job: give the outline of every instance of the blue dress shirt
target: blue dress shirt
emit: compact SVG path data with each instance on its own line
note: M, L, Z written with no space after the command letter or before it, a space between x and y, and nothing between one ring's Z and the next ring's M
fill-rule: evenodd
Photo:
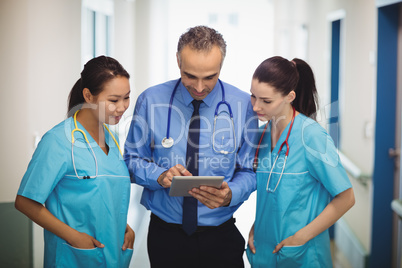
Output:
M157 181L158 177L164 172L178 163L186 167L186 152L189 123L193 111L192 98L186 88L180 83L175 93L172 106L170 129L170 135L174 140L174 145L170 148L164 148L160 142L166 137L169 103L177 79L147 89L138 97L125 146L124 158L129 170L132 181L144 187L141 202L146 208L166 222L180 224L182 223L182 209L183 197L169 197L169 190L162 187ZM222 99L221 85L217 83L212 91L204 99L200 107L199 176L224 176L232 192L232 197L230 206L210 209L198 201L198 226L217 226L230 219L236 210L249 196L256 188L256 177L252 167L258 135L258 120L252 109L249 95L235 87L224 82L225 99L230 105L233 113L234 131L225 104L219 107L220 114L216 122L215 135L213 135L214 125L214 115L217 105ZM234 153L222 154L215 151L225 150Z

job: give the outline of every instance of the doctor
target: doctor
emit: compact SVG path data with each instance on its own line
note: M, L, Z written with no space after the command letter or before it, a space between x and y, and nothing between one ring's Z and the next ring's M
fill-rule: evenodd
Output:
M264 267L301 267L315 268L332 267L328 229L333 224L354 205L354 195L347 175L339 160L339 156L331 138L326 132L314 119L317 111L316 104L317 94L312 70L305 61L299 59L289 60L279 57L272 57L261 63L254 73L251 86L251 102L260 120L269 122L263 127L264 131L261 137L258 152L257 187L257 204L256 219L249 236L247 255L253 268Z
M123 160L117 140L107 126L117 124L129 105L129 74L117 61L110 57L100 56L89 61L85 66L80 78L76 83L70 93L68 110L71 116L46 133L38 145L21 183L15 203L15 207L44 229L45 246L44 267L128 267L133 252L134 232L127 223L127 216L130 193L130 182L128 170Z
M255 152L257 120L253 112L248 94L231 85L218 80L226 51L226 44L221 34L208 27L198 26L190 29L180 37L178 44L177 61L182 79L167 82L147 89L138 98L125 147L125 159L133 181L144 187L141 203L152 212L148 236L148 253L152 267L243 267L244 240L234 223L233 213L249 196L256 186L255 175L252 169L252 163ZM169 191L173 175L225 176L221 189L203 186L191 191L193 197L169 197ZM194 124L198 118L198 127L194 128ZM195 157L190 156L196 147ZM195 220L188 224L189 217ZM194 210L187 212L189 207Z

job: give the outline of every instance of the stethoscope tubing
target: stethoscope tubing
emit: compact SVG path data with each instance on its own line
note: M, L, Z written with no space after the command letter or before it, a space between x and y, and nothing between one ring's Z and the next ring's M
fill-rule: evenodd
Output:
M180 82L181 82L181 78L180 80L179 78L175 85L174 89L171 95L171 97L169 103L168 117L167 128L166 139L169 139L170 137L170 128L171 116L172 106L175 94Z
M286 164L289 153L289 149L290 149L288 141L294 123L296 110L292 105L293 111L293 113L291 121L287 135L285 141L281 144L274 162L271 168L268 179L266 189L267 192L275 192L282 178L283 174ZM280 177L274 189L269 188L269 185L273 169L276 163L280 153L282 150L284 145L286 146L286 150L284 162L281 173ZM267 123L264 128L263 132L260 138L259 142L257 146L253 164L254 171L256 171L258 167L258 156L259 150L268 125L268 123Z
M225 100L225 92L224 87L222 82L219 78L218 81L221 87L222 95L222 99L217 105L214 114L214 124L213 137L215 136L215 132L216 120L219 112L219 108L222 104L227 106L232 124L233 128L234 138L234 150L230 152L226 151L223 150L219 151L215 149L215 145L213 142L213 148L216 152L224 154L233 153L236 149L236 138L234 125L233 114L230 104ZM175 94L179 85L181 81L181 78L179 78L175 85L170 98L169 105L168 116L167 125L166 136L162 141L162 145L166 148L170 148L173 144L173 142L170 136L171 116L172 107ZM172 142L170 146L166 147L163 145L164 141L168 141L170 140Z
M79 111L80 110L77 110L74 115L73 119L74 119L74 128L71 133L72 137L72 151L71 149L72 157L72 162L75 173L77 178L80 179L93 179L97 177L98 175L98 164L97 160L96 155L84 131L78 128L77 121L76 117ZM82 178L78 176L78 174L75 163L74 152L74 145L75 141L74 134L76 131L80 132L84 137L85 141L88 145L91 151L94 158L95 162L96 171L95 176L83 176ZM103 124L106 129L107 130L114 141L121 155L122 155L122 152L118 143L114 136L106 125L107 124Z

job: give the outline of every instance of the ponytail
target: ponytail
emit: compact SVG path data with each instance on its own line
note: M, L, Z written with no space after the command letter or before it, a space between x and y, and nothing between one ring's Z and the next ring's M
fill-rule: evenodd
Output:
M74 85L69 94L68 101L68 117L72 116L76 111L80 109L85 100L83 96L83 92L82 81L80 77Z
M276 91L280 93L284 96L288 95L294 89L296 96L292 104L296 110L305 115L314 119L316 119L316 113L318 109L317 94L315 83L314 75L309 65L303 60L296 58L291 61L279 56L275 56L265 60L258 66L253 75L253 79L257 79L259 82L266 83L274 87Z
M96 96L102 92L105 84L113 79L117 77L125 77L129 80L130 76L128 73L118 61L113 58L105 56L99 56L88 61L84 66L84 68L81 73L81 77L75 84L71 90L69 95L68 102L68 106L67 117L73 116L76 111L80 109L85 102L83 94L83 89L87 88L93 96Z
M303 114L316 120L316 118L318 107L318 96L313 72L310 66L304 61L300 59L296 58L291 61L295 64L299 77L297 85L295 89L296 97L293 104L296 110Z

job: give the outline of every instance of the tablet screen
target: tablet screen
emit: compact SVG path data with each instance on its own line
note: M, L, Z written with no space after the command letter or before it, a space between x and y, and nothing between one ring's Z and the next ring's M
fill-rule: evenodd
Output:
M172 183L170 189L169 196L192 196L188 192L193 188L198 188L203 185L213 187L220 188L224 178L224 176L173 176Z

